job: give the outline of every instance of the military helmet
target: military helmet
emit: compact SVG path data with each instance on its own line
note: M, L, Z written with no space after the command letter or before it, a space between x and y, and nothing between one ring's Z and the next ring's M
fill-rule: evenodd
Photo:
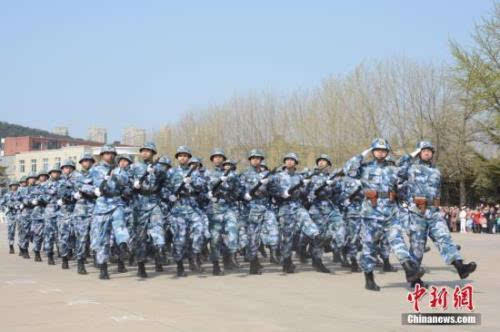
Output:
M192 155L191 149L186 146L179 146L176 150L175 158L177 158L179 154L184 153L188 154L191 159Z
M248 160L249 160L254 157L260 157L263 161L265 158L265 156L263 152L259 149L253 149L249 152L248 156Z
M378 138L374 140L373 141L371 144L371 148L372 150L379 149L389 151L391 150L390 143L389 145L388 141L382 138Z
M16 181L15 179L11 179L13 180L10 180L8 185L9 187L12 186L17 186L19 185L19 181Z
M263 160L260 164L260 166L265 168L266 170L270 170L269 169L266 162Z
M190 165L194 163L198 163L200 166L201 167L203 166L202 161L202 159L195 156L194 156L192 157L191 157L188 163L188 165Z
M161 156L158 160L158 163L161 164L167 165L168 166L172 166L172 162L170 158L166 155Z
M32 171L33 172L29 172L26 178L27 181L29 179L32 178L36 179L37 177L37 173Z
M91 154L87 153L86 153L84 154L83 154L79 160L80 165L83 161L87 160L91 160L89 161L95 162L95 160Z
M69 159L66 160L61 164L60 168L63 169L65 167L74 167L72 168L76 169L76 165L74 161Z
M20 177L19 183L26 182L27 180L27 176L21 176L21 179Z
M119 163L120 161L120 160L124 159L130 162L132 165L133 161L130 155L125 154L121 154L116 157L116 162Z
M295 161L297 165L298 163L299 165L299 159L297 155L298 154L296 154L292 152L290 152L285 155L283 159L283 162L284 164L287 159L291 159Z
M435 152L435 149L432 143L428 141L421 141L417 143L416 148L421 150L425 149L429 149Z
M111 145L105 145L101 147L100 155L104 154L105 153L112 153L116 155L117 153L115 147Z
M387 158L386 156L385 161L391 165L395 166L396 165L396 161L394 159L391 155L387 155Z
M322 159L327 161L330 166L332 166L332 161L329 155L325 154L321 154L316 160L316 166L321 159L322 161Z
M214 148L211 154L210 155L210 161L212 161L213 157L218 156L218 155L223 157L224 160L228 159L227 158L225 154L223 149L221 148Z
M53 172L57 172L61 173L60 163L55 163L49 170L48 172L49 174Z
M139 153L140 152L145 149L150 150L154 153L152 154L157 154L157 150L156 146L154 142L147 142L139 149Z
M42 169L39 173L38 171L37 177L39 178L41 176L46 175L47 177L49 176L49 172L45 169Z

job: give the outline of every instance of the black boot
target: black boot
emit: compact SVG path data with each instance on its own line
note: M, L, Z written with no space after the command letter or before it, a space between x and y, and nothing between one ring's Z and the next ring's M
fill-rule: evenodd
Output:
M276 249L272 249L271 247L270 252L270 263L273 264L279 265L280 264L279 259L278 253Z
M294 273L295 271L295 266L292 261L291 257L287 257L289 258L284 259L283 266L283 271L286 273Z
M78 262L77 273L82 275L86 275L87 273L87 272L85 268L84 259L78 259Z
M250 262L250 269L249 273L253 275L258 275L262 274L261 270L259 267L259 263L257 257L254 257Z
M361 271L358 264L356 257L352 257L354 258L351 258L351 272L356 273L362 272Z
M417 267L415 263L410 261L402 262L402 266L405 271L406 278L408 282L412 282L422 277L425 273L425 272L421 267Z
M386 272L397 272L397 268L393 267L390 263L389 258L385 258L387 259L383 259L383 271Z
M123 261L124 260L119 259L117 263L118 273L126 273L127 271L127 270Z
M213 266L213 270L212 274L215 276L220 276L224 274L221 269L219 265L219 261L214 261L212 262Z
M189 261L189 269L193 272L197 273L201 273L201 267L198 263L198 262L195 257L190 257L188 261Z
M128 260L128 266L130 266L131 267L136 265L135 258L136 257L132 254L131 254Z
M340 253L338 251L334 250L333 253L333 258L332 262L335 263L341 263L342 261Z
M343 253L341 256L341 266L345 268L348 268L352 266L349 263L348 258L347 260L346 254Z
M471 262L467 264L463 264L463 260L457 260L452 263L455 267L461 279L465 279L466 278L472 273L476 270L477 266L475 262Z
M108 268L107 263L104 263L100 265L100 272L99 279L104 280L109 280L110 278L108 272Z
M147 278L148 276L146 272L145 265L145 263L143 262L137 262L138 271L137 272L137 276L141 278Z
M40 257L40 253L39 251L35 251L35 256L34 261L37 262L42 262L41 255Z
M259 247L259 249L258 249L261 254L263 258L267 258L267 253L263 244L261 243Z
M119 245L120 257L123 261L124 260L128 259L130 256L130 251L127 244L126 243L122 243Z
M27 249L22 249L24 250L23 254L23 258L26 259L30 259L30 257L28 249L26 248Z
M9 254L15 254L14 247L13 245L9 245Z
M365 271L365 288L369 290L378 291L380 291L380 287L375 283L374 278L373 272L366 273Z
M324 265L321 258L313 258L313 262L312 264L316 271L323 273L330 273L331 271L327 268Z
M424 249L424 253L426 253L430 251L432 249L428 246L425 246Z
M96 251L93 251L93 264L94 268L98 268L99 266L97 262L97 255Z
M225 254L223 258L223 264L225 272L227 270L229 271L237 269L237 267L233 260L233 255L229 254Z
M163 272L164 270L162 264L162 258L160 254L161 253L156 253L155 258L155 271L158 272Z
M48 256L47 259L48 265L55 265L54 256L55 255L51 252L46 256Z
M238 256L237 258L238 254L236 252L233 256L233 261L237 270L238 269L241 267L238 261Z
M299 248L299 259L301 264L307 264L308 262L307 245L307 243L304 239L304 243L301 244Z
M422 287L424 288L428 288L429 286L428 284L424 282L419 278L418 279L412 282L411 283L411 288L414 289L415 285L418 284Z
M69 269L68 259L67 256L63 256L65 257L62 257L62 266L61 264L62 269Z
M20 246L19 248L19 254L18 255L19 257L23 257L24 253L24 251Z
M177 262L177 276L180 277L186 277L187 275L187 274L184 269L183 262L182 260L181 260Z

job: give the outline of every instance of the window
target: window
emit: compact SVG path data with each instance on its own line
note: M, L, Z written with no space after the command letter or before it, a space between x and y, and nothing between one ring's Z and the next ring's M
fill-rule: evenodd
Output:
M25 171L25 161L23 160L19 160L19 169L20 173L24 173Z
M31 162L31 170L32 172L36 172L37 170L37 161L36 159L32 159Z
M43 161L43 170L48 171L49 169L49 167L48 158L44 158Z

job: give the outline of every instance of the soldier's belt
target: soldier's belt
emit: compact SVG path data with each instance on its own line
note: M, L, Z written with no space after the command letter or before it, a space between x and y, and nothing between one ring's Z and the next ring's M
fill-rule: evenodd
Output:
M396 193L391 191L392 192L378 192L375 190L368 189L364 191L365 197L368 201L369 199L373 207L376 207L378 198L384 199L388 199L387 198L391 201L395 201L396 199Z
M428 201L431 201L426 198L427 197L419 196L414 196L413 199L414 202L421 212L424 213L428 205ZM438 198L436 198L432 200L432 205L435 207L439 207L440 205L440 199Z

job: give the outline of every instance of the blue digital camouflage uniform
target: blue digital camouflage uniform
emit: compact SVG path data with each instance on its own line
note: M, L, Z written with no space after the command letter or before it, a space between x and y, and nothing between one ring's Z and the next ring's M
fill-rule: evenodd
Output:
M248 240L248 250L247 257L251 260L257 257L257 253L262 239L265 244L275 248L279 242L279 233L277 221L274 212L271 208L270 201L270 194L268 190L269 183L260 185L259 189L255 193L251 200L246 203L246 212L248 216L246 219L246 228ZM244 193L249 193L259 182L267 172L253 166L249 166L246 171L240 175L240 184Z
M364 198L362 191L362 185L360 180L345 175L342 179L343 195L345 199L343 202L345 209L344 216L346 223L346 256L350 259L357 259L357 255L360 245L360 233L362 222L361 212L362 202ZM344 170L344 174L348 174L348 171Z
M76 241L76 255L79 260L85 258L87 242L89 238L93 211L96 197L94 192L95 188L93 185L93 181L90 170L86 170L82 169L79 173L75 171L73 176L74 180L74 190L78 198L76 201L73 212L73 222Z
M112 175L108 175L113 166L103 160L91 168L91 173L93 184L99 190L101 195L97 198L93 213L94 233L95 239L91 242L95 241L93 244L96 250L96 258L97 264L107 263L110 255L111 237L112 233L117 244L125 243L128 244L129 240L129 234L125 223L123 210L124 202L121 196L124 186L128 185L129 181L128 171L115 167L112 171Z
M59 207L57 203L58 197L59 179L55 180L50 177L43 185L42 188L42 193L41 200L43 200L45 205L44 217L45 221L44 234L44 248L47 255L52 254L54 246L57 240L57 223Z
M182 185L184 179L189 171L189 167L186 165L172 168L168 171L168 189L172 196L176 193L181 186L182 188L177 196L177 200L174 202L170 211L169 222L173 235L173 257L176 262L180 262L184 257L190 241L192 244L193 255L200 253L203 245L203 221L197 210L197 204L195 196L201 191L204 184L203 179L194 172L191 176L191 183ZM188 242L188 233L190 238Z
M160 185L163 183L162 174L150 161L139 161L132 165L130 171L133 178L133 182L140 187L135 189L134 202L135 217L134 224L134 241L136 260L139 262L145 262L147 257L147 247L149 240L158 253L164 249L165 243L165 239L163 215L160 203L160 193L161 189Z
M220 256L221 245L223 242L230 255L233 254L238 250L238 225L237 216L235 212L233 204L238 199L239 191L239 181L237 175L233 172L229 173L224 181L220 180L224 173L222 167L216 167L207 173L208 181L207 185L208 189L208 196L210 200L206 210L209 222L211 240L210 244L211 248L211 257L212 261L218 261ZM219 184L217 188L214 187L218 182Z
M10 190L1 197L0 202L0 206L3 208L7 222L8 228L7 236L8 238L8 242L10 246L14 245L15 237L15 231L17 223L18 215L17 217L18 212L19 204L17 197L18 193L16 188L16 191Z
M308 200L311 204L309 211L311 218L319 230L322 242L325 243L331 239L335 246L333 249L337 251L341 250L345 244L345 226L343 217L338 206L332 200L335 194L342 192L342 186L340 181L336 180L330 185L323 186L329 178L329 173L325 170L315 175L311 178L311 183L307 186L308 194ZM323 253L323 246L317 246L313 252L314 257L321 258Z
M374 160L367 163L363 163L363 155L357 155L349 160L344 168L350 170L349 175L361 180L364 191L372 190L377 192L376 206L372 206L372 202L367 199L363 200L361 214L363 223L361 228L362 250L360 265L363 271L368 273L373 271L376 263L376 256L378 252L378 243L386 236L393 252L401 263L412 260L407 247L402 236L402 228L398 218L398 211L396 202L389 197L389 192L395 192L398 182L397 169L386 162Z
M31 216L33 208L31 203L32 197L33 186L27 185L19 188L19 194L18 198L20 202L20 207L21 209L18 221L18 242L21 249L27 250L29 245L31 234Z
M292 252L294 234L301 230L303 234L313 241L313 251L317 249L320 231L317 226L312 220L308 212L304 207L301 198L306 194L304 186L292 193L288 193L292 196L284 199L284 195L292 187L296 185L303 180L303 175L292 170L290 171L286 169L274 175L270 182L270 191L277 201L279 206L278 215L281 237L280 241L282 260L291 258Z
M75 204L73 196L75 185L75 171L68 174L61 174L57 193L59 206L57 226L58 232L58 246L61 257L66 257L69 255L70 251L74 249L72 239L74 237L73 220L72 216Z
M32 221L31 226L31 232L33 239L34 252L40 252L44 238L45 218L45 212L44 214L45 206L43 199L42 201L43 192L43 188L44 184L42 183L33 186L32 191L32 202L33 208L31 216Z
M408 155L404 155L399 162L400 168L400 176L402 180L408 188L408 199L409 205L407 210L407 217L409 222L410 236L410 252L413 258L420 264L422 260L428 234L436 244L441 256L448 265L457 260L463 260L456 246L453 242L448 228L439 211L439 204L433 204L440 199L441 181L441 176L440 171L429 162L424 162L419 158L413 159ZM425 199L426 205L422 210L417 206L416 201L419 197Z

